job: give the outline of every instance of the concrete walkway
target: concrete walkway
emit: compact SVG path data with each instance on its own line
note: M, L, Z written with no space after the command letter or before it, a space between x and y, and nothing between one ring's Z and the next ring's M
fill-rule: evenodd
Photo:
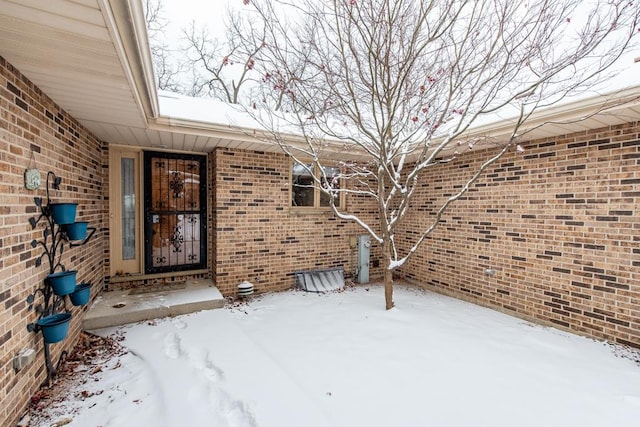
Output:
M98 296L85 315L83 321L83 330L91 330L115 326L158 318L192 313L198 311L220 308L224 306L224 298L209 278L202 280L188 280L184 289L138 293L133 290L105 292Z

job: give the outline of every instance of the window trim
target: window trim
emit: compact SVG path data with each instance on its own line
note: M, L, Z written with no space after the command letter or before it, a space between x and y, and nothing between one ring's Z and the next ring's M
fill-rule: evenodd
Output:
M109 264L110 276L115 276L119 273L134 275L143 273L144 249L142 243L144 236L142 230L143 226L142 197L143 192L141 174L141 150L135 148L110 145L109 150L109 248ZM136 196L135 213L135 226L136 230L135 241L135 258L128 260L122 260L122 248L120 242L123 225L121 215L122 208L121 197L121 162L122 158L132 158L134 162L134 188Z

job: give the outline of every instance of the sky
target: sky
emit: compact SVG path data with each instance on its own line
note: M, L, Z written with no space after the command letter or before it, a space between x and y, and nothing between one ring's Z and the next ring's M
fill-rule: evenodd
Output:
M243 0L159 0L163 6L163 16L168 22L165 33L168 40L180 40L182 36L182 29L190 26L193 21L199 26L206 25L212 35L223 36L224 20L228 6L237 10L248 9L252 7L243 4ZM621 87L636 84L636 67L633 60L640 56L640 50L637 46L629 51L619 63L619 67L623 69L633 68L632 77L625 76L624 82L615 82ZM573 18L572 25L581 20Z
M222 29L224 26L223 18L226 13L226 7L231 6L239 9L243 7L242 0L161 0L163 4L164 16L169 22L167 29L167 35L171 34L179 37L181 33L181 28L189 26L193 20L198 24L206 24L212 29Z
M182 29L190 26L193 21L199 26L206 25L208 29L213 35L222 36L224 28L224 18L228 7L239 10L252 8L243 4L243 0L159 0L163 6L163 16L168 22L165 33L168 40L179 40L182 36ZM637 46L629 51L619 63L619 69L634 69L631 76L625 76L624 82L617 82L619 87L636 84L636 67L634 62L634 58L640 58L640 50ZM574 16L570 26L582 21Z

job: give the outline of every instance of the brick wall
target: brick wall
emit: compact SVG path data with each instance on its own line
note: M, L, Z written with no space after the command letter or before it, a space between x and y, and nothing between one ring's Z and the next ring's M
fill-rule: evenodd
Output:
M235 294L237 285L244 280L252 282L260 292L284 290L294 285L294 271L344 266L345 274L354 273L356 252L350 248L349 237L364 233L352 222L339 220L330 212L318 212L311 214L298 213L290 209L290 175L291 161L284 154L280 154L224 149L218 149L211 156L210 166L215 185L209 202L215 207L213 236L214 240L214 273L217 286L224 295ZM370 218L374 217L372 211L361 203L347 199L346 206L349 211ZM371 261L379 260L379 251L373 247ZM370 274L374 277L381 274L380 269L373 268Z
M521 316L568 329L578 333L640 347L640 144L638 123L630 124L522 144L527 151L522 155L511 153L506 155L450 209L439 229L427 240L421 250L401 271L402 276L428 288ZM462 156L457 162L435 169L423 178L424 188L414 203L416 209L407 220L407 231L415 231L432 217L433 209L454 192L491 152L482 151ZM495 270L493 277L485 273L487 269Z
M40 240L43 235L41 226L32 231L28 219L39 214L33 202L34 195L46 198L44 181L47 171L52 171L63 180L60 191L51 191L51 197L56 200L78 202L78 217L99 228L104 224L106 207L103 195L103 161L101 144L75 120L54 103L9 63L0 58L0 426L14 425L25 409L31 394L36 391L46 375L41 334L29 333L26 328L27 324L36 320L36 313L28 308L26 301L28 295L41 286L50 268L46 259L40 267L35 267L35 260L41 253L39 248L32 248L30 243L33 239ZM62 262L69 270L78 269L78 280L92 283L93 297L103 281L103 240L99 232L96 238L85 246L65 250ZM70 350L78 337L82 312L87 308L74 308L69 336L61 343L51 345L53 360L57 360L63 350ZM30 162L31 151L44 179L40 190L27 190L24 186L23 174ZM13 368L13 356L22 348L32 348L37 350L36 362L16 373ZM43 302L39 294L35 303Z
M121 277L115 276L110 278L105 276L105 285L102 287L105 292L130 290L144 288L155 288L159 286L167 286L183 284L187 281L209 279L211 278L211 274L208 272L195 273L187 270L178 272L144 275L139 278L135 276L127 277Z

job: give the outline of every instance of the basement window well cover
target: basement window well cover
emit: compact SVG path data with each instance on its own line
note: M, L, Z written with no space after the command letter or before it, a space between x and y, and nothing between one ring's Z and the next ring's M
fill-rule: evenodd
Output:
M328 292L344 288L344 272L342 267L329 269L308 271L300 271L295 273L296 285L302 289L309 292Z

